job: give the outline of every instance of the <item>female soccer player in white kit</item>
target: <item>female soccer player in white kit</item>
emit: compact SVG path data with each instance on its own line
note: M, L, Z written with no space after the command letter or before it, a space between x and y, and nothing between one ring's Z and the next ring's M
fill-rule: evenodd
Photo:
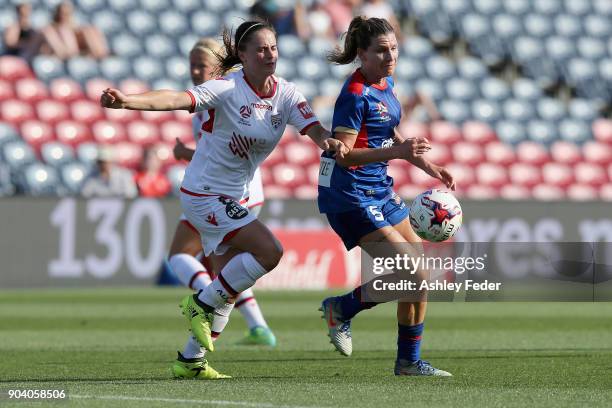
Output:
M196 291L202 290L211 283L214 278L215 272L209 258L202 255L198 260L198 256L202 251L200 233L181 213L180 221L176 228L168 257L168 262L171 268L185 286ZM276 338L267 323L251 289L247 289L239 294L234 305L241 313L245 319L249 330L248 334L241 340L239 344L276 346ZM212 78L218 62L215 55L222 52L221 44L211 38L204 38L195 43L189 54L191 79L194 85L199 85ZM249 186L249 199L246 205L249 210L257 217L264 202L263 186L260 171L258 167ZM205 135L209 135L212 128L212 120L207 110L192 115L193 132L196 143ZM195 151L187 147L177 138L176 144L173 150L176 159L190 161ZM185 347L182 356L186 358L203 357L204 352L194 338ZM215 325L212 329L212 335L213 339L217 338L226 325L229 315L224 322L221 317L215 320Z
M201 139L186 171L181 190L181 203L187 219L201 233L204 255L215 254L215 262L220 272L210 285L196 295L184 297L181 307L196 340L207 350L214 351L211 332L214 314L224 314L232 305L237 294L253 286L258 279L276 267L282 256L282 247L271 231L243 206L249 195L248 185L256 169L278 143L287 124L291 124L307 135L322 149L337 152L338 157L343 157L346 147L321 126L304 97L293 84L274 75L278 53L274 29L266 22L248 21L241 24L236 31L233 42L229 31L224 31L225 56L220 65L224 72L241 63L243 68L218 79L196 86L185 92L163 90L131 95L125 95L116 89L106 89L101 96L101 106L115 109L208 111L213 119L212 134ZM206 374L211 369L204 360L184 361L184 377L219 378L219 373Z

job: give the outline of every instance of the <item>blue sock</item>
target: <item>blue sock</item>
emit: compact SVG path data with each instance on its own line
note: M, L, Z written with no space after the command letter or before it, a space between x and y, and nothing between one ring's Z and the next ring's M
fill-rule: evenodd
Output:
M422 323L412 326L398 324L398 336L397 345L398 349L397 354L397 359L408 360L406 361L414 362L420 359L420 348L422 335L424 328L424 324Z
M374 302L361 302L361 287L357 287L356 289L344 295L335 298L339 301L343 320L350 320L357 314L363 310L370 309L378 304Z

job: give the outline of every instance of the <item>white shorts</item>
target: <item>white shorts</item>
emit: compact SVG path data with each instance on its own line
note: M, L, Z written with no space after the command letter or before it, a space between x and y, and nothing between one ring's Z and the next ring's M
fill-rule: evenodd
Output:
M180 198L184 214L187 220L200 234L204 255L208 256L212 253L219 255L224 254L230 247L224 243L230 239L237 233L239 229L256 220L255 215L250 212L247 208L230 198L217 195L205 195L187 192L183 189Z

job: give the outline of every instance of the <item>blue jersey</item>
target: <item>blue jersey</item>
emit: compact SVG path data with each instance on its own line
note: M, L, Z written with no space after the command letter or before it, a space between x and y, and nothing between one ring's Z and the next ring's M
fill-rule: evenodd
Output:
M353 148L386 148L392 146L394 141L394 130L400 122L401 106L393 91L393 77L386 77L384 85L369 84L358 69L345 83L335 105L332 126L333 132L355 133L357 138ZM347 168L337 165L331 154L324 152L321 158L318 204L321 213L336 213L349 211L357 207L365 207L382 203L392 192L393 179L387 175L388 162L379 162Z

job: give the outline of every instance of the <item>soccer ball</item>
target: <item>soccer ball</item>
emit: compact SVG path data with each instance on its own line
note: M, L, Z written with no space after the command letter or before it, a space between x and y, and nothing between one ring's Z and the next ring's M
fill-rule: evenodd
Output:
M412 227L418 236L425 240L433 242L440 242L445 241L452 237L458 230L462 223L462 210L458 201L450 192L434 189L423 192L411 203L409 219Z

